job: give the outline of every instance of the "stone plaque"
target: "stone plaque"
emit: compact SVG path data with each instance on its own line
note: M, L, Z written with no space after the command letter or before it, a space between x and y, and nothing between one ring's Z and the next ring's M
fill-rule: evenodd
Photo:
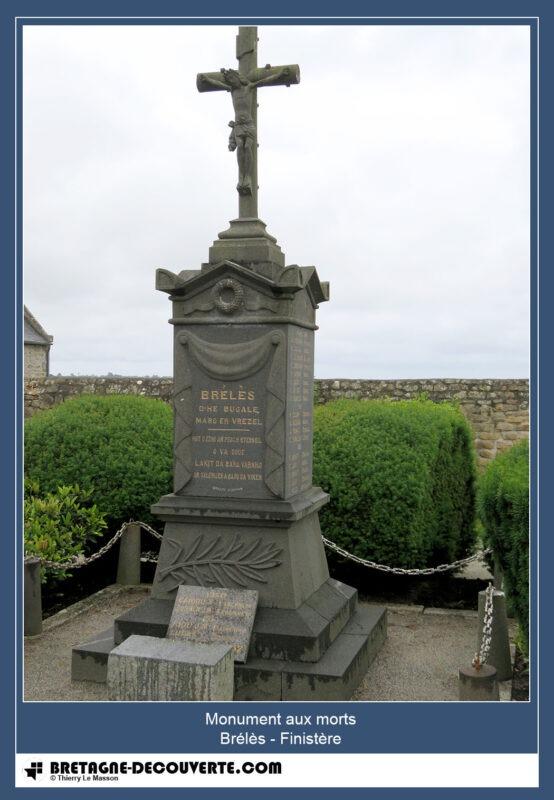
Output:
M195 333L183 329L176 333L175 386L174 404L175 416L175 494L230 498L263 498L282 497L284 493L286 379L286 335L276 328L265 328L259 333L248 326L235 327L230 331L219 327L202 325L195 328Z
M258 592L253 590L218 588L209 588L197 586L181 585L178 589L176 600L167 633L167 638L185 640L202 643L218 643L232 645L234 661L246 662L249 645L258 599Z

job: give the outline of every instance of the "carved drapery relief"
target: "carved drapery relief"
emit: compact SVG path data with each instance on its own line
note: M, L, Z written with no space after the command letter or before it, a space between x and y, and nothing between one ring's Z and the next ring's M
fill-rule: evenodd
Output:
M192 435L194 419L191 360L210 378L226 382L242 380L256 373L271 361L265 389L267 393L265 422L264 482L272 493L281 498L284 494L285 374L286 358L283 332L274 331L248 342L229 344L208 342L187 331L178 334L178 342L187 349L187 356L180 361L179 368L175 370L176 384L174 394L174 493L181 493L193 475Z

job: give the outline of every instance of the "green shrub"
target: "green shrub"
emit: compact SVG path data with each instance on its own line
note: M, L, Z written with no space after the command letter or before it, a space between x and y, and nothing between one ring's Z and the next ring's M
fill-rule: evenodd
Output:
M460 410L451 404L435 404L424 398L416 400L395 402L376 400L369 401L343 400L316 407L314 419L314 482L330 494L330 503L320 511L323 533L352 554L394 566L417 568L457 559L468 554L474 545L475 463L471 431Z
M112 526L132 518L151 521L150 506L171 489L172 457L172 409L160 400L130 396L80 396L27 419L25 426L25 470L28 477L39 482L43 491L55 491L60 484L76 484L90 492L92 500L107 517Z
M63 563L75 556L83 554L87 544L91 543L100 535L106 527L104 516L95 506L90 504L90 491L81 490L77 485L60 486L53 492L41 494L39 484L33 481L25 480L24 512L24 548L26 556L33 555L46 560ZM43 583L51 576L58 578L68 577L68 571L52 568L47 568L41 571Z
M529 592L529 562L528 558L529 538L529 445L525 439L498 456L489 464L480 478L478 488L478 513L484 527L484 544L492 548L504 574L507 595L512 605L526 643L528 642Z

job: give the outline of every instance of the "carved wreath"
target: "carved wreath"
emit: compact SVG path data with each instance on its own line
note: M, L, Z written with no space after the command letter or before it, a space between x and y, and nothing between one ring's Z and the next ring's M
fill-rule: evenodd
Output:
M269 582L264 576L264 571L279 566L282 562L277 557L283 551L272 542L263 545L263 539L259 538L252 543L241 541L240 536L236 534L228 545L223 544L221 535L205 546L202 546L204 535L199 535L188 549L169 537L163 537L172 552L170 563L159 571L160 579L166 582L166 591L171 591L192 578L195 584L203 586L209 584L225 587L231 582L246 588L249 580L264 583Z
M216 307L223 313L230 314L238 310L244 304L244 291L241 285L235 280L229 278L221 280L214 286L212 291ZM232 294L232 298L228 300L224 299L224 292L229 290Z

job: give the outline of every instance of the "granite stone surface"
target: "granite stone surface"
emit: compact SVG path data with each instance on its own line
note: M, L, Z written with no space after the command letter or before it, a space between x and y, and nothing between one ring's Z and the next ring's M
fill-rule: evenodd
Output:
M115 644L120 644L132 634L157 637L165 637L173 609L174 599L160 599L152 597L148 597L135 607L129 609L115 618L114 625L114 638Z
M178 589L174 607L166 635L168 639L181 640L203 643L229 644L232 648L235 661L246 662L258 599L257 591L242 589L209 588L181 585Z
M378 607L364 607L356 612L317 662L312 663L250 657L246 664L235 664L235 700L319 700L348 700L361 682L369 667L384 643L387 635L387 618L386 609Z
M108 659L107 678L109 699L120 701L176 701L193 700L197 701L228 700L233 699L233 664L232 649L229 645L217 644L204 644L142 636L132 635L110 652Z
M98 683L104 683L107 679L107 661L109 654L115 645L113 626L89 638L82 644L76 646L72 648L71 677L73 681L89 680Z

